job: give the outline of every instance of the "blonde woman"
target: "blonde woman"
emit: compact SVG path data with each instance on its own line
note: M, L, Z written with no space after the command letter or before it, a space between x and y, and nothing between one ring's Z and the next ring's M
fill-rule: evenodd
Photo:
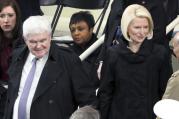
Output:
M151 40L153 36L153 27L154 29L153 21L151 15L148 10L144 7L138 4L134 4L127 7L124 12L122 16L121 23L122 36L118 45L112 47L107 50L107 54L105 58L104 65L102 71L101 83L99 91L100 104L100 108L101 114L102 119L154 119L153 106L158 100L160 100L165 90L166 84L170 76L168 57L166 49L162 46L155 43Z

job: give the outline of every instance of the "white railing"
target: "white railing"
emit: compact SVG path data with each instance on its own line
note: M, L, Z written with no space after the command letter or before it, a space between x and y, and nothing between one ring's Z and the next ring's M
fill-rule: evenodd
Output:
M102 44L103 44L105 36L106 35L103 35L94 43L85 51L79 56L82 61L87 57L94 51Z
M80 58L82 61L87 57L95 50L102 44L103 44L105 36L106 35L103 35L92 45L84 52L80 55ZM179 14L166 28L166 34L168 34L178 23L179 25Z
M178 23L179 25L179 14L166 28L166 34L168 34Z

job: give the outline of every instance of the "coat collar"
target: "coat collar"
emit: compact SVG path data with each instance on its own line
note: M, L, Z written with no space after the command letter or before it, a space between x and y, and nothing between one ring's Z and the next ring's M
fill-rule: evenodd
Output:
M152 51L153 47L153 42L154 41L145 39L143 43L142 43L140 48L138 52L137 53L133 53L130 49L127 48L128 43L127 42L123 37L119 43L119 47L118 51L120 55L122 55L125 60L130 62L133 63L142 62L146 60L149 55L150 57L150 53L151 54L153 50Z
M45 65L39 81L35 94L33 100L34 101L44 93L49 88L57 82L58 78L62 73L62 68L59 68L60 66L58 61L60 60L58 56L60 54L57 52L58 46L57 46L52 43L49 54L49 57Z

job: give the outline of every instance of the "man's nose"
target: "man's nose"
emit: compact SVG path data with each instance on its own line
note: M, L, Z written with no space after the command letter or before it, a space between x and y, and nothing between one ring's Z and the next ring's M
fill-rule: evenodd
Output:
M36 45L37 48L41 47L41 43L39 42L37 42Z

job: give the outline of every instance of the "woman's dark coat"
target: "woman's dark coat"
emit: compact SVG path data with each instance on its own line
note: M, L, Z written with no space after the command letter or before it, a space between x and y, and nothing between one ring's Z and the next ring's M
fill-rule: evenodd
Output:
M165 90L166 84L171 74L169 72L169 64L167 56L166 49L162 46L154 43L150 40L145 40L140 49L137 53L133 53L132 51L127 48L127 44L125 41L121 41L118 45L111 47L107 52L103 66L101 83L99 91L100 104L100 108L102 119L154 119L153 106L158 100L160 100Z

